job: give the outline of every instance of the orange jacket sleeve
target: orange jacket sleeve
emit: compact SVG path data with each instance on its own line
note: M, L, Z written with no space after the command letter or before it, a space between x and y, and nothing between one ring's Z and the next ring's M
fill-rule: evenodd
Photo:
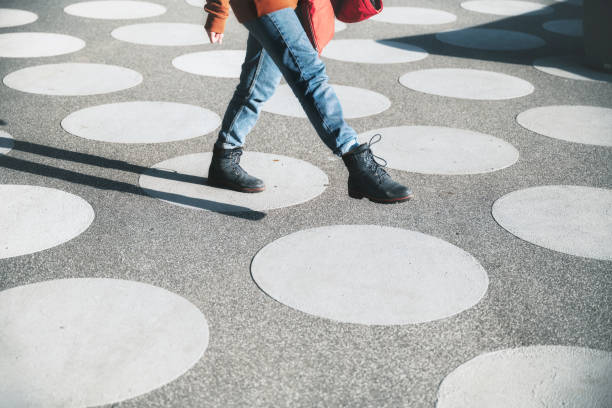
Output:
M229 0L207 0L204 9L208 14L208 16L205 24L205 28L211 32L222 33L224 32L225 24L227 18L229 14Z

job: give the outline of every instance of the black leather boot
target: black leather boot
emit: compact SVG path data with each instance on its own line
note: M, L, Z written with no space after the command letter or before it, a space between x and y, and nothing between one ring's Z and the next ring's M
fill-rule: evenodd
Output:
M208 174L208 185L234 190L247 193L254 193L263 191L265 186L263 181L248 174L240 165L240 158L243 152L242 148L228 149L219 148L215 146L213 150L213 155Z
M348 185L348 193L350 197L360 199L365 197L374 202L381 203L397 203L406 201L412 198L412 191L408 188L392 180L391 176L384 170L386 162L381 165L375 159L375 157L384 161L384 159L373 155L370 147L381 139L380 134L377 134L367 143L362 144L358 147L343 155L342 158L349 172ZM378 140L372 142L376 136L379 136Z

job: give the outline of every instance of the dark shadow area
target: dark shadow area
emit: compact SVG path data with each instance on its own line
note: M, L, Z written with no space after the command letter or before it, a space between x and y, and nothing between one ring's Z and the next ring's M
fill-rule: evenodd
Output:
M156 198L178 204L187 205L240 218L254 221L263 219L267 214L240 206L144 188L131 184L102 177L94 176L13 157L6 155L0 155L0 167L6 168L40 176L54 178L105 190L109 190ZM188 175L169 170L155 169L94 155L75 152L29 142L0 137L0 146L24 152L51 158L124 171L177 181L198 184L207 184L207 178Z
M1 119L0 120L0 126L4 126L7 125L7 122Z

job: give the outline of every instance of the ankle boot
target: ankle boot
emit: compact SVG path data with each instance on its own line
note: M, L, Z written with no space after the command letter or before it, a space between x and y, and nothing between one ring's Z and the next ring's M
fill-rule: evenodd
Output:
M248 174L240 165L240 158L243 152L243 148L225 149L219 148L215 146L213 150L213 155L208 174L208 184L212 186L230 189L242 192L249 193L261 192L266 188L263 181Z
M360 199L365 197L371 201L379 203L396 203L406 201L412 198L412 191L408 188L392 180L391 176L384 170L386 163L382 158L373 155L370 147L381 139L380 133L373 136L369 143L365 143L360 145L342 156L342 158L349 172L348 185L348 193L350 197ZM384 161L382 165L377 162L375 158ZM376 136L379 136L378 140L372 142Z

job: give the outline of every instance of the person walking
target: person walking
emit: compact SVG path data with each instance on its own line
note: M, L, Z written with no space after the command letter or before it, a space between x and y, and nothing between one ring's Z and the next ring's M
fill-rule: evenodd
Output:
M246 53L238 84L226 110L214 149L208 176L208 185L249 193L261 192L266 188L263 181L247 173L240 165L240 159L246 137L257 121L263 103L273 95L283 76L297 98L322 141L337 155L342 158L349 172L348 195L354 198L366 198L377 203L394 203L406 201L412 198L412 190L394 181L384 169L386 163L380 164L372 153L371 146L380 140L380 135L375 135L369 143L358 144L355 130L344 121L341 105L333 89L328 83L325 66L304 30L296 13L297 0L207 0L204 9L208 13L205 29L211 43L222 43L225 27L230 5L236 17L248 30Z

